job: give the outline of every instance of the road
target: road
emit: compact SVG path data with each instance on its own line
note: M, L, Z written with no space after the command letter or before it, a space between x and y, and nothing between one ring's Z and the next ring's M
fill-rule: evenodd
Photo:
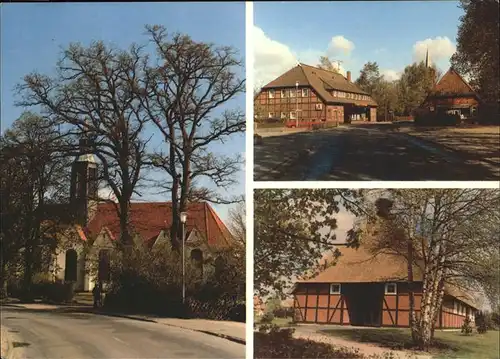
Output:
M363 126L344 126L329 130L291 134L289 135L264 138L262 144L254 147L254 177L256 181L359 181L370 180L393 181L419 181L423 180L446 181L457 181L498 180L498 175L480 163L479 159L467 154L458 153L440 145L431 143L393 130L393 126L372 124Z
M37 310L2 306L1 323L13 334L13 344L16 355L14 359L29 358L35 359L52 358L162 358L245 358L245 346L225 339L201 333L154 323L122 318L112 317L80 312L66 312L50 310Z

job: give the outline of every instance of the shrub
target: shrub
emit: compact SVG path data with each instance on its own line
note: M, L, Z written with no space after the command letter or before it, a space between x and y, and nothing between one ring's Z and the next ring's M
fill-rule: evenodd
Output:
M487 332L488 328L488 318L485 312L478 312L475 317L475 323L479 334L483 334Z
M472 334L473 331L472 322L469 316L466 316L466 317L461 328L461 332L466 335L468 335Z
M258 359L261 358L349 358L361 358L363 357L358 350L353 350L343 347L334 346L324 343L320 343L310 340L293 338L294 329L290 328L282 329L276 326L262 325L254 335L254 357Z
M261 322L264 323L271 323L274 319L275 317L273 313L271 312L266 312L261 318Z

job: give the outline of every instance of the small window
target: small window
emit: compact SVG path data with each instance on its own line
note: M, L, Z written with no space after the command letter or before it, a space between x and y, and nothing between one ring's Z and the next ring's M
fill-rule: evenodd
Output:
M397 287L396 283L386 283L385 286L385 294L389 295L393 295L397 294Z
M296 97L296 91L294 90L290 90L289 95L290 93L290 97Z
M283 98L287 97L287 90L283 89L282 91L281 89L281 98Z
M269 93L269 98L274 98L275 96L275 91L273 90L269 90L268 95Z
M333 91L332 93L333 97L337 97L337 91Z
M268 114L268 118L273 118L274 117L274 113L273 112L269 112Z
M308 97L309 95L309 90L307 88L303 88L305 89L302 89L302 97Z
M352 94L348 93L346 94L346 98L350 98L351 96L350 95Z
M296 119L296 113L297 112L294 111L290 112L290 119Z
M334 284L330 284L330 294L340 294L341 292L341 284L337 283L332 283Z
M281 117L282 119L286 119L287 115L286 112L281 112Z

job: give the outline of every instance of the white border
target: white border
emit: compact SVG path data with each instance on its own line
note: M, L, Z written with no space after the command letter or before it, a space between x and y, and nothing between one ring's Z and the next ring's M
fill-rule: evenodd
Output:
M254 208L253 201L253 189L254 185L253 178L253 136L254 132L253 123L253 115L254 111L253 104L253 98L254 80L253 75L254 71L253 34L253 2L246 2L245 24L246 82L246 150L245 154L246 162L245 184L246 194L246 351L246 358L254 358L254 344L254 335L253 298L254 294L253 283L254 272L253 259L254 248L253 243L253 212Z
M300 182L296 181L274 181L250 182L247 183L253 183L255 189L268 189L279 188L286 189L290 188L307 189L321 188L350 189L378 189L401 188L447 188L451 189L458 188L485 188L498 189L500 185L499 182L491 181L304 181ZM248 180L248 172L246 177Z

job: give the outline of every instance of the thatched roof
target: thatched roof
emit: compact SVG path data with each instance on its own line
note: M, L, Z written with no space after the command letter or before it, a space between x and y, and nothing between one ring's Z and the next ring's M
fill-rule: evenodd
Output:
M408 280L407 261L403 256L390 253L380 253L373 254L367 246L361 246L357 249L349 247L341 246L339 249L341 254L335 265L328 267L315 276L309 279L300 279L295 282L300 283L359 283L382 282L399 282ZM454 285L446 284L445 289L446 294L456 298L473 307L477 308L474 298L463 290ZM423 281L423 271L421 266L414 264L413 269L414 281L419 282Z

